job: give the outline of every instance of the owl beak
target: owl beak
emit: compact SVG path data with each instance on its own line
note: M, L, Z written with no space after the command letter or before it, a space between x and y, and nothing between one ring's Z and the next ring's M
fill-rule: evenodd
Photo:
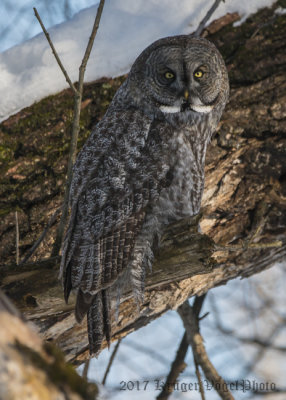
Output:
M189 92L190 91L186 90L184 92L184 97L187 102L189 98Z
M189 99L190 95L189 90L185 89L183 95L184 99L181 106L181 112L183 112L189 109L190 107Z

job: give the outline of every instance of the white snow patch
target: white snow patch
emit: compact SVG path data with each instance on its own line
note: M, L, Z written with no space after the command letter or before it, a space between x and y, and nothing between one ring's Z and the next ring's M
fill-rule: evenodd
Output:
M275 10L275 14L279 15L283 15L286 14L286 8L279 7Z
M144 48L160 37L191 33L197 26L212 4L214 0L180 0L180 4L172 0L119 0L113 1L107 0L104 8L101 22L88 65L85 77L86 82L93 81L102 77L114 77L127 73L135 59ZM0 54L0 121L6 119L12 114L30 105L46 96L59 92L68 86L62 73L59 68L43 34L40 34L33 38ZM49 30L50 35L61 59L72 81L76 81L78 77L78 71L93 24L97 6L93 6L78 13L69 21L55 26ZM241 15L243 20L250 14L265 6L271 6L274 0L229 0L220 5L210 20L218 18L229 12L237 12Z

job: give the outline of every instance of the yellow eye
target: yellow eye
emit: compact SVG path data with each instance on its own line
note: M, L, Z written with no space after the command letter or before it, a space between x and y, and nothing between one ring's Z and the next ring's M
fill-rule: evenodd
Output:
M194 73L194 77L197 78L201 78L203 75L204 74L203 71L199 70L198 70Z
M168 71L169 72L165 72L164 77L165 75L165 78L169 79L173 79L175 76L172 72Z

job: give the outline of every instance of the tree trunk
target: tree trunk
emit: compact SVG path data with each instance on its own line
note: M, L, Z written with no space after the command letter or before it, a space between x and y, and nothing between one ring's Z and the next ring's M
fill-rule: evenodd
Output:
M206 164L206 178L200 225L204 234L197 233L197 219L182 221L168 228L151 273L147 275L145 299L139 314L129 292L124 293L124 300L121 304L118 324L113 323L114 340L141 327L170 309L178 308L189 296L203 293L236 277L247 277L269 267L285 258L286 250L285 236L286 228L286 66L286 16L275 13L276 6L271 9L263 9L236 29L229 25L208 36L220 49L226 61L230 75L231 91L230 100L222 119L220 126L209 147ZM12 117L1 125L0 136L6 140L7 150L7 161L5 165L4 188L1 192L1 212L4 216L1 230L2 256L11 265L0 268L0 285L29 319L35 322L44 338L57 344L65 352L67 360L78 363L88 358L86 323L76 324L73 315L73 297L68 305L64 305L62 289L57 279L59 259L18 266L12 265L15 249L14 210L18 210L20 234L20 253L24 255L61 201L68 136L63 130L69 119L70 92L66 91L58 95L48 98ZM81 146L93 125L104 111L100 106L97 96L102 97L105 107L121 81L106 80L86 86L83 107L83 123L88 128L82 132ZM55 231L55 224L49 232L45 241L32 258L48 257ZM271 243L281 240L282 246L260 248L256 245ZM224 248L231 244L233 249Z

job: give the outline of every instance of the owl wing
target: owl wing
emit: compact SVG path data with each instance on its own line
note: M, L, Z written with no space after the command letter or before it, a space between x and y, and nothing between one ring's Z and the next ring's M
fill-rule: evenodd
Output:
M160 190L168 184L167 174L170 168L167 157L166 142L162 136L167 134L168 129L158 129L159 122L155 122L142 113L136 110L127 110L106 115L97 126L80 153L74 168L74 175L71 191L71 216L64 243L62 256L61 271L67 301L71 289L79 289L76 310L76 317L79 322L91 305L96 295L111 286L122 273L127 266L131 256L136 237L142 226L148 205L158 198Z

